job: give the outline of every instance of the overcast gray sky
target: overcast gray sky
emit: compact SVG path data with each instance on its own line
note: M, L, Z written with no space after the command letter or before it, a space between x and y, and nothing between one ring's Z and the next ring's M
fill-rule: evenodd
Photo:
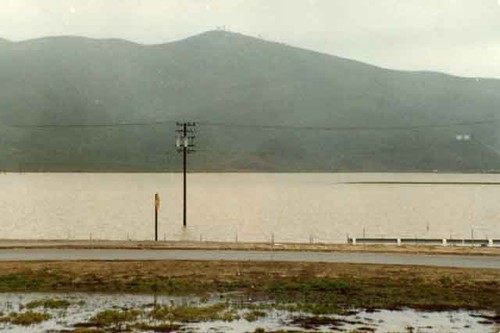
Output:
M232 31L355 59L389 68L416 70L431 70L472 77L500 77L500 0L0 0L0 37L18 41L44 36L63 35L78 35L99 38L121 38L141 43L162 43L180 39L221 26L226 26Z

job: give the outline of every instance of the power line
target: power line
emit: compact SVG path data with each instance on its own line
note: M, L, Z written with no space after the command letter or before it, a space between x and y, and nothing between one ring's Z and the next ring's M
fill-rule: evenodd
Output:
M323 131L339 131L362 130L408 130L415 129L438 128L457 127L462 126L479 125L495 123L500 121L500 119L493 119L465 122L433 124L398 126L303 126L281 125L259 125L230 123L204 122L199 123L207 126L222 127L228 126L238 128L253 128L264 129L287 130L300 130Z
M474 140L487 148L492 151L497 155L500 155L500 150L497 148L478 139L476 138L478 137L474 137Z
M493 118L483 120L462 122L433 124L411 125L383 126L307 126L285 125L270 125L248 124L221 122L216 122L200 121L196 124L212 127L226 127L271 130L285 130L324 131L364 131L391 130L412 130L425 129L444 128L466 126L482 125L500 122L500 119ZM29 125L3 125L8 127L28 129L30 128L41 129L76 128L105 128L124 127L147 126L152 126L170 124L177 124L176 120L159 120L161 121L141 122L118 123L96 124L51 124Z
M341 151L337 151L337 153L347 157L351 156L355 156L383 154L406 153L411 153L421 151L427 151L436 148L445 146L448 144L438 143L432 143L434 144L427 145L420 147L414 147L410 148L398 147L400 148L391 147L376 149L365 150ZM240 150L231 150L197 149L197 152L204 154L236 155L243 152ZM274 151L269 150L265 151L245 151L244 154L249 155L259 156L270 155L276 155L280 152L276 150Z
M29 125L7 125L5 126L16 128L49 128L47 129L53 128L57 129L58 128L99 128L122 127L147 126L161 125L166 124L176 124L176 121L172 120L159 120L161 121L143 122L116 123L98 124L51 124Z

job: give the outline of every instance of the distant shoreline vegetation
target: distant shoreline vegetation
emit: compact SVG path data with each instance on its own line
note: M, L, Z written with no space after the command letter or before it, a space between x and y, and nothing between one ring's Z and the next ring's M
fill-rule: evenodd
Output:
M333 171L315 170L293 171L241 170L195 170L188 171L189 174L333 174L350 174L354 175L361 174L406 174L451 175L495 175L500 174L500 170L496 171L457 171L453 170L433 171L418 170L410 171L351 171L345 170ZM182 170L179 169L175 170L121 170L53 170L49 171L29 170L1 170L0 174L46 174L50 173L59 174L67 173L72 174L172 174L181 174ZM470 182L466 181L462 182L426 182L410 181L406 182L398 181L364 181L356 182L354 181L345 183L358 184L396 184L400 183L419 184L483 184L492 184L492 182Z
M360 174L401 174L448 175L495 175L500 174L500 170L476 171L467 171L445 170L436 171L416 170L389 170L385 171L373 170L374 171L366 170L297 170L286 170L282 171L270 170L201 170L193 168L187 172L193 174L263 174L267 173L272 174L351 174L355 175ZM148 174L159 174L182 173L182 168L170 170L125 170L121 169L111 170L94 169L84 170L6 170L0 170L1 174L46 173L66 173L83 174L88 173L105 174L109 173L124 174L137 174L141 173ZM382 184L394 184L401 183L401 181L363 181L357 182L353 181L349 183ZM410 181L402 183L409 183L424 184L429 183L434 184L435 182L426 182ZM464 184L473 183L492 183L490 182L449 182L452 183ZM438 183L447 184L447 182L437 182Z

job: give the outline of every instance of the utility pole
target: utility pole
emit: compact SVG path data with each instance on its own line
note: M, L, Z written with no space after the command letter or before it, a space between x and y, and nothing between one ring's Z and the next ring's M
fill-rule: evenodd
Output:
M183 226L186 227L187 225L187 194L186 190L187 184L187 154L193 152L194 143L193 142L195 137L194 134L194 127L197 125L193 122L178 122L176 146L178 152L183 152Z
M158 241L158 215L160 204L160 198L158 193L156 193L155 196L155 233L155 241Z

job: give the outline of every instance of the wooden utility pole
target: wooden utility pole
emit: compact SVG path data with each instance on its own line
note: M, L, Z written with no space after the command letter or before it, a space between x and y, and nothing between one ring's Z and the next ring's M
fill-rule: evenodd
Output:
M194 146L193 142L195 137L194 134L194 127L197 125L193 122L181 122L176 124L178 125L177 134L177 139L176 143L177 151L183 153L183 226L186 227L187 225L187 154L195 151L192 149Z
M160 204L160 198L158 193L156 193L155 196L155 241L158 241L158 215Z

